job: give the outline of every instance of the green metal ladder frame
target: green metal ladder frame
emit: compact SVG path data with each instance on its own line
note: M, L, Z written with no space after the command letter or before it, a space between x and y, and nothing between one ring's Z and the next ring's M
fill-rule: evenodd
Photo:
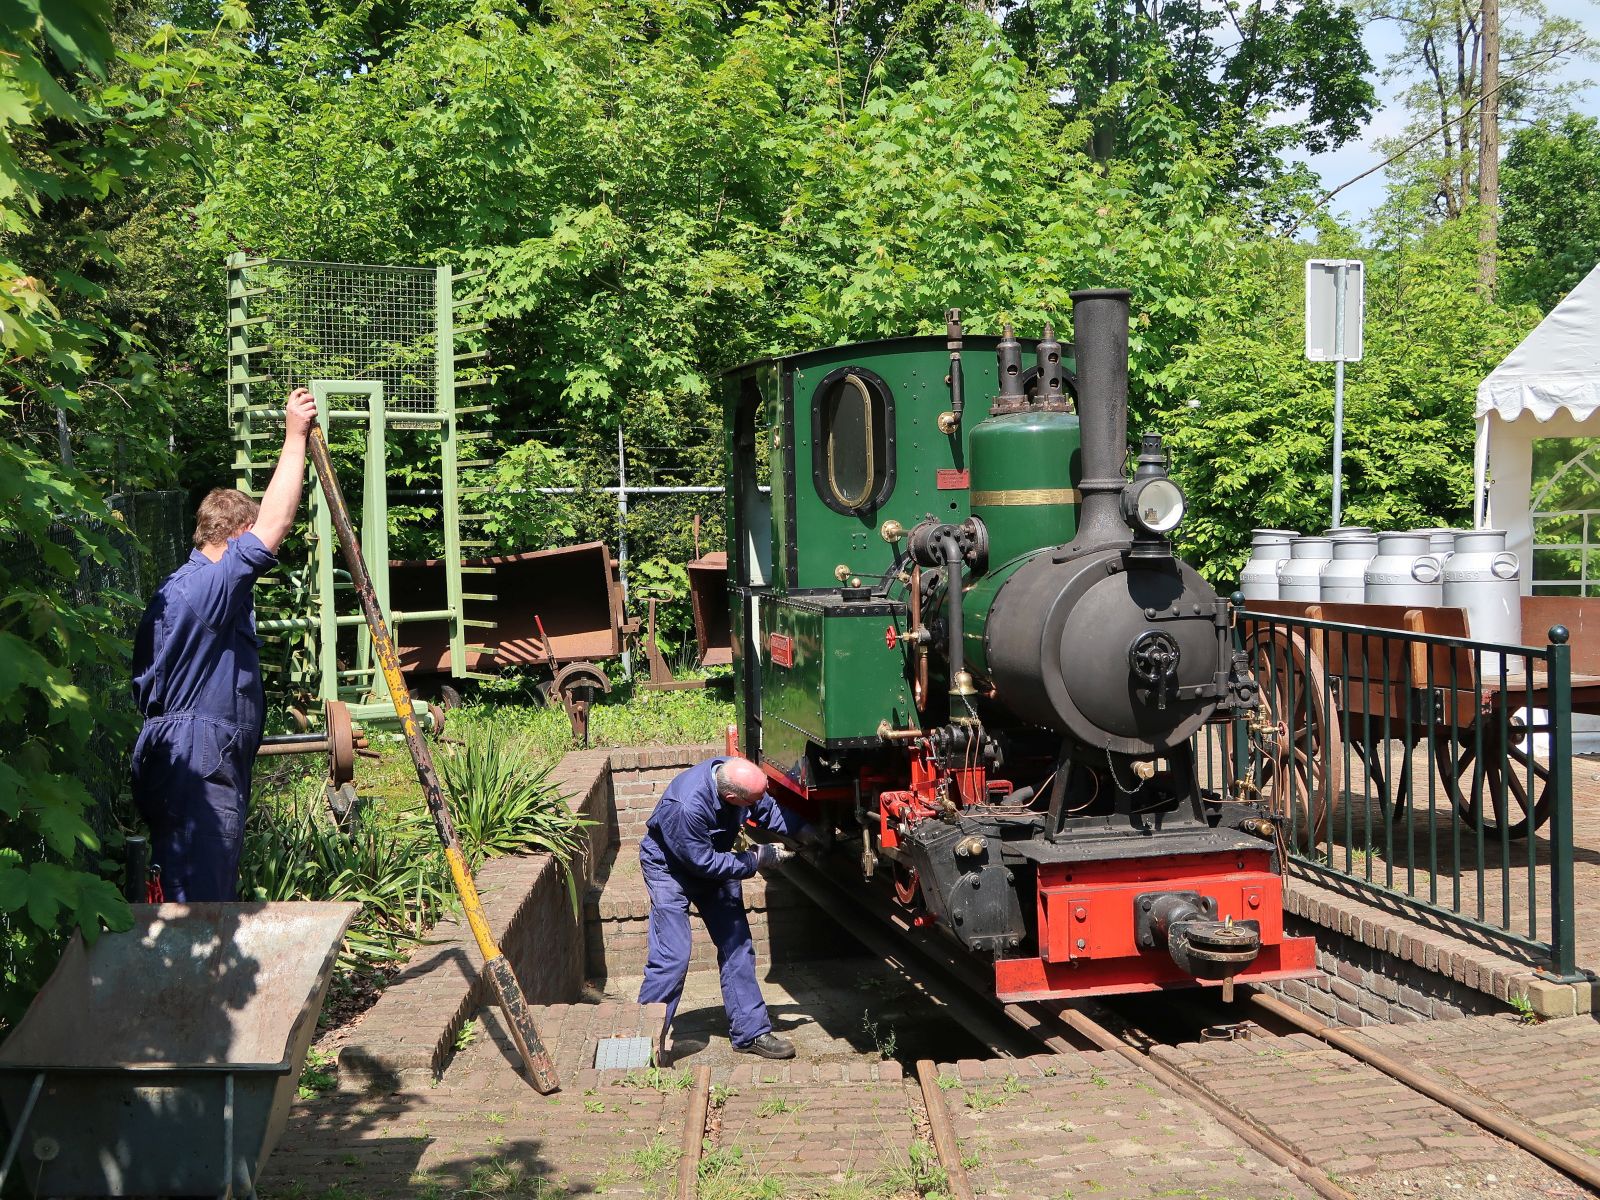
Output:
M450 675L465 678L492 678L466 669L467 655L485 648L467 642L467 628L493 628L494 622L467 616L468 603L494 601L494 594L465 592L464 575L492 573L492 568L465 565L463 552L490 548L491 542L461 537L461 522L482 521L482 514L462 514L460 497L487 489L461 487L461 468L488 465L488 460L461 461L461 443L489 436L460 429L460 418L487 411L487 406L463 407L456 404L456 389L491 383L489 376L457 379L457 371L486 357L484 350L457 351L457 338L484 331L484 323L457 326L455 312L482 301L479 295L456 300L453 286L483 272L454 273L444 266L434 268L434 350L435 406L432 412L388 409L381 380L315 379L308 381L326 425L357 421L365 426L364 486L359 532L379 603L394 624L428 619L448 622ZM338 593L350 586L335 563L338 553L326 500L313 477L310 498L310 551L304 571L288 580L296 592L295 611L258 622L263 636L300 638L288 651L288 687L324 700L346 700L354 720L371 724L394 723L394 709L372 651L370 635L359 612L339 613ZM441 488L442 557L446 572L446 607L439 611L393 613L389 601L387 434L391 427L436 430ZM260 326L271 318L251 313L251 299L273 289L252 283L250 269L280 264L304 268L327 266L350 269L350 264L311 264L272 259L252 259L238 253L228 256L227 387L237 488L259 498L258 475L270 472L275 463L254 461L254 444L280 436L281 399L253 404L251 385L289 382L259 368L273 347L261 339ZM357 654L352 668L339 669L339 629L357 628ZM365 401L357 407L335 407L334 401L347 396Z

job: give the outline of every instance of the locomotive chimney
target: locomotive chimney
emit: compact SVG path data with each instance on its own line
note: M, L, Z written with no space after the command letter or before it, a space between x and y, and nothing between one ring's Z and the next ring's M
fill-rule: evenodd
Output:
M1127 540L1130 532L1120 513L1120 497L1127 481L1123 469L1126 456L1129 322L1129 292L1124 289L1095 289L1072 292L1072 298L1083 477L1080 484L1083 500L1075 543L1086 547Z

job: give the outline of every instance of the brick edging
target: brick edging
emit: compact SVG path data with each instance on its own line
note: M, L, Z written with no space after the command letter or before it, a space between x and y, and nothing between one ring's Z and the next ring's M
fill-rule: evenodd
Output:
M1396 905L1386 907L1292 876L1285 878L1284 910L1376 950L1504 1002L1524 999L1540 1017L1557 1018L1590 1013L1594 1005L1595 983L1563 984L1541 976L1535 966L1500 952L1485 942L1474 942L1463 932Z
M341 1090L392 1089L427 1083L438 1076L453 1055L457 1035L492 994L472 932L463 919L445 916L415 949L405 969L366 1014L338 1055ZM482 866L475 879L491 930L501 950L511 964L530 1004L574 1000L582 986L584 957L581 911L574 915L566 881L548 854L495 858ZM612 843L611 752L587 749L566 754L547 777L574 811L593 822L580 862L574 862L580 900Z
M492 933L516 974L530 1005L572 1002L583 985L585 960L582 901L618 836L613 777L619 773L687 767L721 751L714 743L569 751L547 777L577 813L592 821L581 862L575 863L579 909L574 913L565 879L548 855L514 856L488 861L475 877ZM476 943L466 922L453 915L442 919L413 953L405 969L366 1014L338 1056L341 1089L391 1089L428 1082L440 1075L453 1055L457 1034L493 996Z

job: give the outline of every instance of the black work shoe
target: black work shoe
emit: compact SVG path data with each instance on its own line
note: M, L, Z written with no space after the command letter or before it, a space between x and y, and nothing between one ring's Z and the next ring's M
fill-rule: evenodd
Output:
M770 1032L762 1035L745 1046L733 1046L734 1052L755 1054L768 1059L781 1060L795 1057L795 1047L788 1041Z

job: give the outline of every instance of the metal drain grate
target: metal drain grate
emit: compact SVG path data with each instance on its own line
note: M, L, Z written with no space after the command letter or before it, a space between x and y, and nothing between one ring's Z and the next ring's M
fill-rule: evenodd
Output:
M596 1046L594 1066L597 1070L631 1069L648 1067L651 1063L652 1053L651 1039L643 1037L613 1037L601 1039Z

